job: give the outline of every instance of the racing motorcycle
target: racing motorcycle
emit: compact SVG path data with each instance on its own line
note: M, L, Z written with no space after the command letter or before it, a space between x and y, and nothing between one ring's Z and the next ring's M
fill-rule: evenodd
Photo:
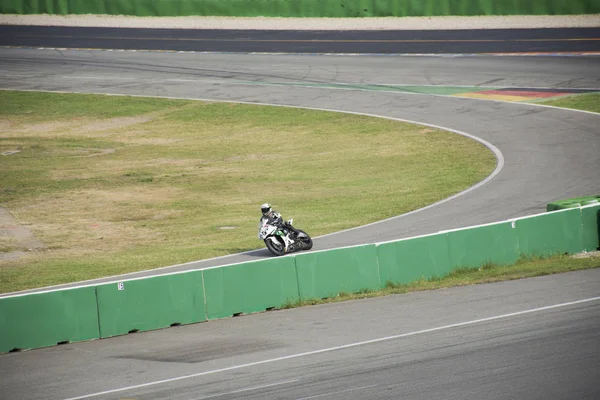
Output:
M293 219L288 220L287 222L280 225L276 224L267 217L263 217L259 222L258 233L258 238L264 241L270 252L277 256L281 256L287 253L303 250L308 250L312 248L313 244L311 237L304 231L297 229L298 233L297 235L286 226L292 226Z

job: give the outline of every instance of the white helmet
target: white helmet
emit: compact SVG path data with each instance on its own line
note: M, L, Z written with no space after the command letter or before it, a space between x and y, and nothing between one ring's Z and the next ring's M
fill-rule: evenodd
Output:
M261 211L264 217L265 216L271 212L271 205L269 203L265 203L261 205Z

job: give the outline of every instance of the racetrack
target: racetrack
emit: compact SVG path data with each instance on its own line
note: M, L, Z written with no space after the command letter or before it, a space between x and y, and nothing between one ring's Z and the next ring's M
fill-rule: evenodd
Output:
M597 398L600 393L597 377L600 373L599 306L600 273L597 269L547 277L288 310L0 356L0 393L10 398L71 398L96 394L95 398L177 399L232 398L339 399L458 398L489 399L512 398ZM316 239L315 250L395 239L542 212L547 201L600 192L600 115L521 104L403 93L351 87L332 89L318 84L433 85L600 88L598 57L416 57L189 54L17 49L1 49L0 53L1 87L5 89L44 90L143 95L237 101L332 109L408 120L441 126L475 136L497 148L501 169L483 185L434 207L390 220ZM242 261L266 256L260 251L154 271L162 273Z
M0 68L3 72L2 87L11 89L103 93L207 99L320 108L402 119L439 126L479 138L495 149L499 163L496 173L481 187L475 188L438 206L368 226L315 239L314 250L391 240L506 219L545 211L546 202L600 192L597 170L600 165L600 133L598 129L599 115L525 104L406 93L394 90L394 85L417 85L576 88L600 89L597 72L600 68L600 57L470 57L330 56L211 54L13 49L5 49L0 52ZM251 260L270 255L264 250L127 275L133 277L220 265ZM324 86L332 83L345 85L335 88ZM114 279L106 278L92 282L106 282Z

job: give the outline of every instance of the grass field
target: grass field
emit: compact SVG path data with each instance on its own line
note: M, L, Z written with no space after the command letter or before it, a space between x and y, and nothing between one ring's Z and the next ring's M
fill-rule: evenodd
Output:
M43 243L43 248L16 259L0 259L0 293L143 270L264 247L255 237L260 204L269 201L287 218L295 216L295 225L316 236L372 222L420 208L465 189L489 175L497 163L492 153L480 144L456 134L390 120L346 114L274 107L143 98L0 91L0 153L12 154L0 157L0 204ZM0 243L0 255L22 249L19 243L7 238Z
M565 96L565 97L553 100L546 100L538 103L559 107L575 109L600 113L600 93L589 93L585 94L570 96Z

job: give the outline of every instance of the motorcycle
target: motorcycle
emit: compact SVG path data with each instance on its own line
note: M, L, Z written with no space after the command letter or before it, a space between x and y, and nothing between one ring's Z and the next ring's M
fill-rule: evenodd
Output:
M266 217L262 217L259 223L258 230L258 238L264 241L270 252L277 256L281 256L287 253L303 250L310 250L313 245L311 237L304 231L297 229L298 233L297 235L292 231L285 227L292 226L293 219L288 220L285 224L279 225L274 224Z

